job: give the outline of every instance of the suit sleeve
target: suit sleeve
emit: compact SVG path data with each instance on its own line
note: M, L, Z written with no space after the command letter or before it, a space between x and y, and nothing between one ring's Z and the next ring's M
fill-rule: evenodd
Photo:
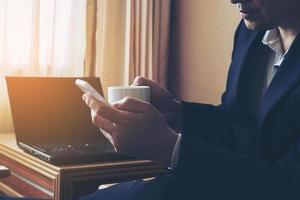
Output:
M300 194L299 176L293 166L297 165L295 155L299 156L300 146L300 141L293 146L288 154L271 165L267 165L264 161L255 156L247 156L239 155L239 153L228 147L235 142L226 139L232 130L230 118L222 108L210 105L200 104L183 103L183 115L189 114L188 119L184 124L184 130L181 142L178 164L175 172L182 181L192 182L196 184L204 184L215 191L220 195L232 200L237 199L249 200L282 199L300 199Z
M183 133L184 135L188 135L193 138L200 140L206 143L218 145L223 147L232 151L236 151L236 142L232 127L229 125L231 122L231 115L224 111L224 109L220 106L215 106L207 104L191 103L186 102L182 102L183 111L182 116L183 114L182 120L183 119L182 123L184 132Z

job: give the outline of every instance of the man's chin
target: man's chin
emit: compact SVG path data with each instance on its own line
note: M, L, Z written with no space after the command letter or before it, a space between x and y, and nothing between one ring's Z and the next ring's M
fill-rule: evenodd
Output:
M249 30L262 31L268 30L274 28L274 26L269 23L258 21L252 21L245 19L244 20L246 26Z

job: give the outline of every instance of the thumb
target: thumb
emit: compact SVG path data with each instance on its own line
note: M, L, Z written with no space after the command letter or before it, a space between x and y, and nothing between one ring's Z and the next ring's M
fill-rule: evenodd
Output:
M112 104L114 107L120 110L127 111L127 112L142 113L148 110L151 106L152 105L147 102L143 101L130 97L125 97L123 99Z
M141 76L137 76L134 80L132 84L130 85L133 86L151 86L149 87L155 86L155 82L151 80Z
M144 81L145 83L145 78L140 76L139 76L135 77L135 78L132 84L130 85L132 86L136 86L143 85Z

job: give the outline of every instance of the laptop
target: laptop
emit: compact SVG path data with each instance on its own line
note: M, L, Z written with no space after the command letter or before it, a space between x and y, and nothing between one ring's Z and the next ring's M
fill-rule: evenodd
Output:
M88 82L103 95L101 84L99 78L91 78L74 77L70 78L60 77L6 77L8 91L17 145L26 152L42 160L53 164L80 163L128 159L129 157L122 155L116 153L113 146L103 135L99 129L92 124L89 108L82 99L82 92L75 84L75 80L79 78Z

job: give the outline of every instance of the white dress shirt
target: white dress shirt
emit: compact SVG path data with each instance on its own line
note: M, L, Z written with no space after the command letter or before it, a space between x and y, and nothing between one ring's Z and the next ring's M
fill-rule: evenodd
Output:
M272 80L279 67L283 61L285 56L288 51L287 50L284 54L284 51L282 47L281 41L278 28L274 28L274 29L266 31L262 41L263 44L268 46L271 50L273 50L271 55L270 55L268 64L267 69L267 74L266 78L267 80L266 82L268 87Z

